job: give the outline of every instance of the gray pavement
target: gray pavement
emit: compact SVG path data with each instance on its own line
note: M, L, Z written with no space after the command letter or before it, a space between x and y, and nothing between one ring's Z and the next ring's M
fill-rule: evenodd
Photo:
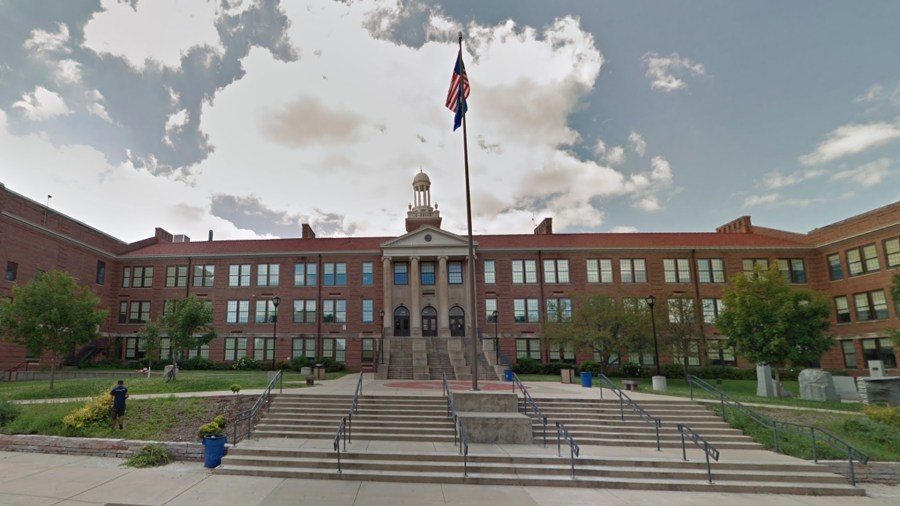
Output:
M756 506L763 504L794 506L875 506L900 504L900 486L864 484L868 497L821 497L780 495L670 492L544 487L393 483L346 480L311 480L218 475L195 462L178 462L160 468L136 469L125 467L121 459L98 457L0 452L0 506L97 505L231 505L242 506L269 505L364 506L373 505L499 506L560 505L685 505ZM600 397L600 389L553 383L534 383L528 385L534 398ZM363 394L402 395L441 395L440 387L425 389L396 388L393 381L379 381L365 376ZM324 395L352 393L358 376L352 375L338 380L322 382L313 389L295 389L300 392ZM722 454L723 459L744 461L792 459L772 452L731 450ZM635 455L634 448L584 447L586 455ZM523 453L523 447L511 448L507 445L479 445L470 449L470 453ZM430 443L414 443L403 450L423 452L448 450ZM383 450L384 442L353 442L354 450ZM307 448L331 445L331 441L297 440L289 444ZM651 452L655 458L680 459L680 450ZM285 440L259 440L245 444L284 444ZM638 401L649 394L639 392L629 396ZM535 444L524 451L547 451ZM255 391L242 391L241 395L257 395ZM286 383L285 393L296 391ZM231 392L216 392L203 395L223 395ZM390 443L392 449L399 449L397 443Z

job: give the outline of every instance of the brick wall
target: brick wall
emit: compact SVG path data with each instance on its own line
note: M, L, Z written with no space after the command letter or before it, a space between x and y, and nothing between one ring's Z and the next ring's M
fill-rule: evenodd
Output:
M129 458L147 444L159 444L167 448L175 460L190 461L200 461L204 459L204 448L201 443L179 442L140 441L132 440L92 438L83 438L31 435L0 435L0 451L30 452L55 454L97 456L102 457Z

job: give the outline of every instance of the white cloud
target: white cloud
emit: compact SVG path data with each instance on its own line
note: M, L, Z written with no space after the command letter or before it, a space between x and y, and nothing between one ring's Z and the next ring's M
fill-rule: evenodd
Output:
M597 157L601 157L605 154L607 149L606 144L602 139L598 138L594 146L593 151Z
M656 156L651 159L651 164L652 168L651 177L654 181L665 183L671 182L672 178L672 171L669 162L662 157Z
M606 163L610 164L615 166L620 165L625 162L625 149L621 146L614 146L611 148L609 148L605 155L604 159Z
M853 102L858 103L895 105L900 105L900 83L896 84L893 89L888 89L882 84L877 83L873 85L862 95L853 99Z
M71 59L65 59L58 62L57 66L56 75L57 80L62 83L77 83L81 81L81 64Z
M706 75L704 66L689 59L680 57L676 52L668 56L661 56L657 53L649 52L642 56L642 64L647 68L645 76L651 80L651 88L665 92L670 92L686 88L687 84L684 78L691 77L702 77Z
M181 109L170 115L165 124L165 134L162 141L171 146L174 145L172 138L179 133L187 123L189 118L188 113L186 109Z
M895 124L880 122L867 124L854 124L842 126L832 131L826 140L822 141L813 152L800 157L799 161L805 165L814 165L828 162L882 145L890 141L900 138L900 127Z
M651 212L660 210L661 207L657 198L655 195L649 195L640 198L636 200L635 205L636 207L645 211Z
M63 115L70 114L71 110L67 106L61 95L45 88L39 85L32 93L24 95L21 100L14 103L12 107L22 110L23 114L29 119L33 121L40 121Z
M38 29L32 30L30 38L25 41L24 47L29 50L39 54L48 53L66 53L71 52L66 45L70 37L67 25L59 23L57 32L53 33Z
M747 197L744 201L744 206L749 207L762 205L767 204L771 204L777 202L782 196L778 193L768 193L770 194L756 195L752 195Z
M884 158L862 165L855 169L842 171L833 175L831 179L834 181L849 181L864 187L871 187L882 182L890 172L889 170L892 164L892 160L885 158Z
M113 123L113 122L107 111L103 102L105 97L96 89L86 93L87 100L86 101L86 108L89 113L102 119L109 123Z
M640 134L634 131L631 131L628 138L632 148L636 154L642 157L646 154L647 145L645 141Z
M616 233L635 233L639 230L635 227L633 226L616 226L611 229L611 232Z
M774 171L765 175L763 181L763 185L768 189L776 189L797 184L801 182L816 178L826 174L827 171L820 169L807 169L784 175L778 171Z

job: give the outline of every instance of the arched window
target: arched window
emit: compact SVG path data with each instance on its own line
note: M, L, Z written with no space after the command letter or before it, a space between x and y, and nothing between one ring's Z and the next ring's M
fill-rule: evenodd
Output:
M437 311L432 306L428 306L423 309L421 314L422 322L422 336L437 336Z
M451 336L465 336L465 315L463 309L458 306L453 306L449 312L449 321L451 333Z
M409 310L402 305L394 310L394 336L410 336L410 323Z

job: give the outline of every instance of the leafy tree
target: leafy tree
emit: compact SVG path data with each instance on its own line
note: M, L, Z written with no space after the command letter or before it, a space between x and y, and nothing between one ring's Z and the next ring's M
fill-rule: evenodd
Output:
M675 360L681 359L683 371L686 381L689 374L689 360L692 353L700 354L700 326L693 298L669 298L665 305L657 304L655 314L659 336L665 345L670 345L673 349L673 356Z
M829 328L830 305L824 295L789 285L784 276L774 266L768 270L757 270L750 275L740 274L735 278L732 287L726 288L723 303L724 308L716 322L718 329L728 337L728 345L749 361L772 365L775 370L776 382L780 383L778 368L790 363L801 364L818 360L822 354L833 346L834 340L823 333Z
M892 278L892 285L890 291L896 310L900 313L900 273L895 273ZM889 335L894 343L895 353L900 353L900 329L889 330Z
M641 349L646 343L646 337L650 331L649 313L637 304L629 304L624 301L610 297L595 295L580 295L575 297L571 308L561 307L551 308L541 327L542 336L549 343L561 345L570 345L575 349L589 349L598 354L601 370L609 363L611 357L625 349Z
M162 334L169 336L170 342L173 367L177 365L177 357L185 350L194 349L200 346L205 345L217 337L216 329L212 326L213 318L213 310L211 305L198 299L193 294L185 298L168 302L163 313L159 315L156 321L148 323L141 331L140 335L148 339L148 343L152 348L159 349L159 340Z
M33 353L40 355L48 352L51 356L50 390L54 387L55 371L62 357L78 346L86 344L99 335L99 326L107 317L108 311L99 308L100 298L87 287L79 286L69 274L61 271L45 272L39 279L28 284L14 287L12 298L0 301L0 331L8 341L24 346Z

